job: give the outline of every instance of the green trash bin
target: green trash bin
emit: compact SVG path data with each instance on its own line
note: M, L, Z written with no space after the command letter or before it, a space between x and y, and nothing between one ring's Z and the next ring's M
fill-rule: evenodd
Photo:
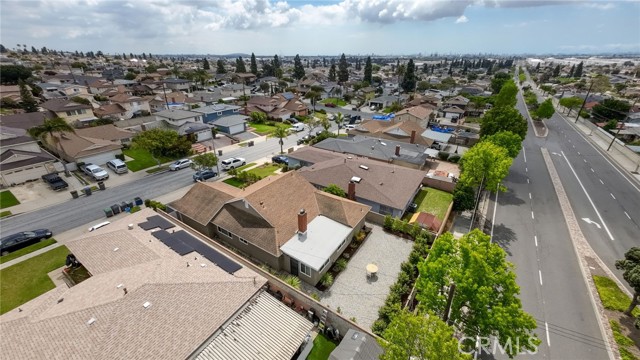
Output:
M105 208L103 209L105 210L103 210L106 216L107 217L111 217L115 214L113 214L113 210L109 207Z

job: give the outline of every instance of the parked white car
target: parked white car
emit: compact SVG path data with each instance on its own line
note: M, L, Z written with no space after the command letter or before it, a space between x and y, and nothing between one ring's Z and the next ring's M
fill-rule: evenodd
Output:
M169 170L172 171L176 171L181 169L190 167L192 163L192 160L188 159L181 159L176 161L169 166Z
M351 130L356 128L356 125L350 124L348 124L343 127L347 130Z
M100 166L89 163L87 163L82 167L82 171L87 175L93 178L94 180L99 181L104 180L109 178L109 174L102 168Z
M237 168L242 166L246 164L246 160L243 158L228 158L230 159L223 160L221 163L221 168L224 170L228 170Z

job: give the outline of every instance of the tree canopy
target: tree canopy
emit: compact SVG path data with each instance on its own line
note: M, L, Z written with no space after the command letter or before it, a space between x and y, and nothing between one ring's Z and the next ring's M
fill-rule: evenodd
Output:
M213 153L209 152L210 153L203 153L196 156L192 158L193 163L193 167L197 170L212 168L216 166L218 162L217 156Z
M599 121L614 120L622 120L626 118L627 114L631 107L629 103L625 101L613 99L604 99L601 103L594 106L592 110L592 116L596 117Z
M625 258L616 261L615 265L618 270L624 270L623 277L634 290L633 298L629 307L624 313L631 316L633 310L638 304L640 300L640 247L633 247L625 253Z
M518 92L518 89L516 85L513 80L509 80L504 83L496 97L494 107L503 107L507 106L512 107L516 105L516 96Z
M226 73L225 65L223 60L222 59L218 59L216 65L216 73L218 74L222 74Z
M336 72L336 68L335 64L332 64L329 70L328 77L329 81L336 81L336 76L337 76Z
M21 65L0 65L0 83L4 85L14 85L18 84L20 80L26 81L27 79L31 77L32 73L31 69Z
M513 160L509 155L506 149L491 142L487 141L481 141L466 152L460 160L462 171L460 181L471 186L480 186L481 184L492 191L497 188L499 184L507 175Z
M513 158L517 157L522 146L522 139L518 135L513 133L510 131L503 131L484 137L482 141L487 141L504 148L508 152L509 157Z
M258 72L257 67L257 63L256 58L254 53L251 54L250 68L251 74L252 72L256 76Z
M415 72L415 65L412 59L410 59L405 69L403 78L401 84L402 89L406 92L411 92L415 90L417 80Z
M338 78L338 82L343 83L349 80L348 64L344 53L343 52L339 61L338 66L338 72L337 74Z
M460 352L458 346L458 341L454 338L453 329L432 313L423 314L413 314L407 311L402 311L395 315L384 333L385 342L381 342L384 351L379 360L438 360L442 359L455 360L471 359L471 356Z
M501 131L511 131L524 139L526 135L528 126L527 122L517 109L510 107L495 107L485 113L481 123L480 132L481 137L491 135Z
M363 80L369 83L370 84L372 84L372 65L371 58L372 57L368 56L365 63L364 70L364 76Z
M503 85L511 78L509 74L500 72L500 73L495 74L491 81L491 87L492 91L494 94L498 94L502 88Z
M329 184L328 186L323 189L323 191L340 197L346 198L347 195L345 191L339 186L335 184Z
M456 185L453 192L453 210L457 211L461 211L470 210L474 209L475 203L475 192L472 186L471 186L459 181Z
M294 59L293 77L298 80L302 79L305 75L305 71L300 58L298 54L297 53Z
M583 102L583 99L576 97L566 97L568 98L563 98L559 100L560 105L566 107L568 110L568 114L570 114L572 110L577 108L580 107Z
M25 111L29 113L38 111L38 107L37 102L28 88L24 81L21 79L19 80L20 98L21 98L20 105Z
M552 117L555 112L555 110L551 100L550 98L542 102L535 112L536 117L539 119L548 119Z
M281 149L280 153L284 153L283 149L283 145L284 145L283 139L288 137L289 134L286 128L282 126L278 126L272 131L271 136L279 139L279 144Z
M147 150L159 164L159 157L179 157L187 155L191 153L191 142L184 137L178 135L177 131L159 128L155 128L140 133L132 139L133 147Z
M420 276L416 282L417 298L420 302L420 309L428 310L440 315L444 314L450 285L455 283L455 292L453 296L449 320L457 329L466 335L462 348L468 350L475 348L475 336L487 338L496 337L501 345L511 344L505 347L506 352L511 358L523 351L535 351L540 341L533 332L537 326L535 319L522 310L522 304L518 297L520 289L516 282L513 264L507 261L505 251L498 245L490 242L490 236L476 229L456 240L450 232L443 234L434 243L430 251L430 255L418 265Z
M243 57L238 57L236 60L236 73L246 73L246 67L243 59L241 58Z

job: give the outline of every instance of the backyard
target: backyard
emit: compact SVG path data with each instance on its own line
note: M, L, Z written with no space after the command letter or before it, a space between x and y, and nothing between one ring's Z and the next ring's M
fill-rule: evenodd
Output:
M423 212L433 214L441 221L443 221L450 204L453 200L453 195L443 191L427 187L420 190L413 202L418 205L416 212Z
M266 123L258 123L250 122L248 125L252 128L253 128L255 132L261 135L269 135L278 127L290 128L290 125L282 123L276 123L270 122L274 124L275 125L270 125Z
M307 360L327 360L332 352L337 346L337 344L322 334L319 333L314 340L312 349L307 358Z
M59 247L4 269L0 270L0 290L2 294L2 302L0 302L0 314L3 314L27 302L56 287L53 282L49 277L48 273L65 265L66 256L70 251L64 246Z
M4 209L13 206L20 204L20 203L13 194L9 190L5 190L5 191L0 192L0 209Z
M135 159L126 162L127 167L134 172L149 168L150 167L157 166L157 162L156 162L148 151L143 149L135 149L132 148L128 149L124 149L123 152L126 156ZM160 157L159 159L161 164L168 162L173 159L165 157Z

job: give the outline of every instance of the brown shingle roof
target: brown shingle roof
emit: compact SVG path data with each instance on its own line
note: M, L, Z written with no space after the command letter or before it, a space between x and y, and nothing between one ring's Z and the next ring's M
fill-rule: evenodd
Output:
M426 120L432 112L428 108L420 106L414 106L409 108L400 111L396 113L396 115L400 115L406 113L412 115L421 120Z
M171 203L170 206L180 213L192 219L201 225L205 225L209 223L227 201L235 198L235 194L229 192L233 190L225 191L219 189L219 183L205 183L199 182L192 187L183 197L176 201Z
M76 134L86 138L98 139L112 141L119 141L123 139L127 139L132 138L135 134L131 131L120 129L112 124L98 126L85 128L76 130Z
M73 133L63 133L65 134L54 133L52 137L56 138L52 140L48 134L46 137L46 141L52 149L62 149L66 155L72 159L114 150L121 149L122 145L105 140L90 138L86 138Z
M70 100L62 99L51 99L41 104L41 107L54 112L61 112L73 110L84 109L92 109L92 106L83 104L80 104Z
M108 105L103 105L98 108L93 110L95 115L99 117L117 114L125 113L127 111L119 104L106 104Z

